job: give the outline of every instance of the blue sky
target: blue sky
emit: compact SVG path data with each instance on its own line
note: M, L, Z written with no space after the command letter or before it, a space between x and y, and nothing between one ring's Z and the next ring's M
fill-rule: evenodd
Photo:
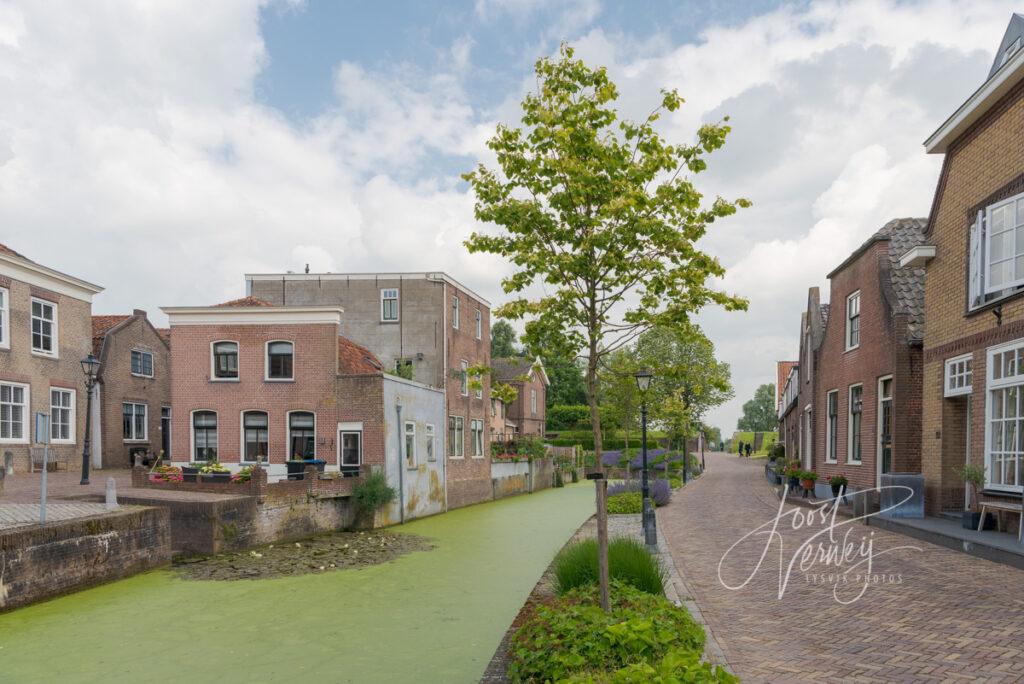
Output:
M477 163L494 164L486 143L498 123L516 124L520 97L533 85L532 64L568 40L587 63L605 66L619 87L621 115L634 118L647 114L662 88L678 88L687 104L658 123L667 139L687 142L702 122L729 116L734 132L695 183L707 197L748 197L754 206L716 224L700 244L728 269L720 286L751 301L747 313L702 312L699 321L733 371L737 397L708 418L728 432L758 384L775 381L775 361L795 357L808 286L828 287L826 274L890 218L927 215L942 158L924 153L921 143L984 79L1016 2L1001 0L816 0L812 2L647 2L508 0L432 3L275 0L180 0L172 4L106 0L53 7L29 0L0 0L0 241L42 263L103 285L93 311L119 314L143 307L161 324L160 306L214 303L241 296L246 272L315 271L446 271L495 303L505 300L499 282L512 269L500 258L467 254L461 242L480 226L473 217L473 199L459 175Z

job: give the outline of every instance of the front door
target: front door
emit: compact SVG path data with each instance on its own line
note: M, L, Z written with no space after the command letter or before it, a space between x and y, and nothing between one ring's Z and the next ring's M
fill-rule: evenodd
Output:
M878 428L879 434L878 452L879 456L878 471L879 475L891 473L892 469L893 450L892 437L893 416L892 411L892 377L879 379L879 424Z
M171 444L171 408L165 406L161 408L161 448L164 455L164 460L169 461L171 454L170 448Z

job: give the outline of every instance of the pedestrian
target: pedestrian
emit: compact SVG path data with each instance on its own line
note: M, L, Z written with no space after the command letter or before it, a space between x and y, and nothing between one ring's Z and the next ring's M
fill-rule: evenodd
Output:
M738 453L741 457L743 456L744 444L742 441L738 441Z
M720 440L719 445L719 451L724 451L724 441Z
M751 450L751 445L752 444L748 443L745 446L746 453L746 457L750 459L752 448Z

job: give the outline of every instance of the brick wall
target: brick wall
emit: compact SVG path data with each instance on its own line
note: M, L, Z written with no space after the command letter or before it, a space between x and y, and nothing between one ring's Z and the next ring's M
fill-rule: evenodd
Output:
M528 382L520 382L512 383L516 388L518 392L516 400L509 406L508 413L509 418L516 423L519 433L543 437L546 429L546 386L540 374L531 371ZM535 414L531 409L531 391L536 392L537 400L537 410Z
M0 580L0 611L11 609L101 583L119 579L168 563L171 556L169 513L165 508L138 508L130 507L106 515L0 531Z

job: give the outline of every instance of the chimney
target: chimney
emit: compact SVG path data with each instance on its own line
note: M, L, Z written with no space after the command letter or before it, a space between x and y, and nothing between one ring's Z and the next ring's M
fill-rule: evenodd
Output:
M134 309L133 312L133 316L137 316L146 317L147 315L146 311L141 309Z

